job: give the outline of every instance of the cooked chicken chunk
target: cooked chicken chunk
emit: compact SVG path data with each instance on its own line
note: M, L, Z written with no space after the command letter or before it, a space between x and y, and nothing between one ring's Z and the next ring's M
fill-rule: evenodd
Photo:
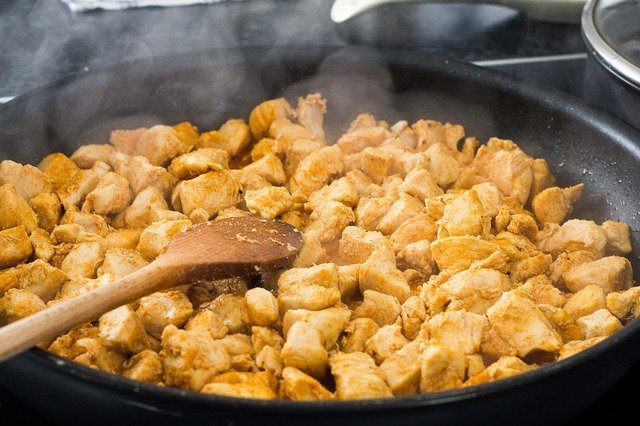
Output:
M511 289L511 283L508 277L502 273L492 269L479 268L462 271L452 276L436 288L429 307L431 312L436 313L449 309L455 310L462 309L479 314L484 314L501 297L503 293Z
M28 290L24 289L11 288L7 290L0 299L0 326L3 326L36 313L47 308L46 304L35 294Z
M475 190L470 190L465 192L460 196L446 203L443 216L439 222L438 238L450 236L475 235L485 237L489 234L491 223L490 217L485 212L479 197Z
M293 367L285 367L282 372L282 385L281 392L285 398L296 401L315 401L332 400L336 397L319 382L312 377Z
M289 192L286 188L269 186L254 190L247 190L245 193L245 202L250 212L258 215L264 218L273 219L291 209L293 205L293 201Z
M378 329L376 333L365 342L364 352L371 356L378 365L380 364L409 342L410 341L403 336L401 325L387 325Z
M144 350L133 356L123 364L123 375L131 379L152 383L158 383L162 381L164 373L162 365L162 361L158 353L151 350Z
M340 343L340 348L344 353L357 352L364 352L366 341L378 331L379 327L377 323L370 318L364 317L351 320L345 328Z
M103 261L97 272L98 275L107 275L112 276L114 280L121 278L147 265L148 263L136 250L115 247L106 250Z
M590 251L579 250L578 251L566 252L561 253L552 263L547 274L552 282L559 288L566 290L566 285L563 278L564 274L581 265L596 260L595 256Z
M206 132L201 134L199 140L196 145L197 148L213 148L226 151L231 157L235 156L245 149L250 141L251 137L251 132L249 127L252 126L251 121L248 126L242 119L230 119L224 123L217 131Z
M189 215L197 208L203 208L212 216L217 214L219 210L236 205L240 200L240 184L227 169L209 172L187 181L183 181L178 184L173 192L171 199L174 208L183 212L184 214Z
M558 361L574 355L599 343L603 341L606 337L602 336L600 337L595 337L590 339L584 340L579 340L571 341L564 345L558 356Z
M248 314L252 323L257 325L266 326L276 324L279 318L278 311L278 303L276 297L270 292L263 288L257 287L246 291L245 296Z
M282 318L282 327L283 333L286 337L290 328L298 321L304 321L307 327L314 328L318 330L322 343L327 350L333 349L339 337L344 330L348 323L352 312L345 305L340 305L333 307L316 311L302 309L288 310Z
M38 226L44 230L51 232L53 229L59 222L62 215L62 205L58 196L54 193L40 193L29 201L29 205L33 210L37 217Z
M363 295L366 290L371 290L397 297L400 302L404 302L411 294L411 290L406 280L401 271L397 269L393 263L386 260L378 260L375 256L371 256L368 260L361 264L358 274L358 280L360 291Z
M165 219L153 223L142 231L136 250L146 259L150 261L154 259L166 250L173 237L185 231L191 227L191 221L187 220L163 220Z
M23 165L10 160L3 160L0 164L0 185L11 183L15 187L17 191L24 200L28 201L40 193L45 192L51 192L52 188L51 181L44 173L34 166L28 165Z
M15 270L20 288L27 290L35 294L45 302L52 300L63 285L70 279L66 273L42 260L38 259L33 262L17 266Z
M55 192L64 206L73 206L80 208L88 194L96 188L100 180L100 175L92 169L82 170L58 188Z
M390 236L389 239L395 252L398 253L409 244L421 241L426 241L430 242L435 239L437 231L436 223L434 219L425 213L420 213L402 222Z
M515 289L515 292L521 295L529 298L538 305L543 304L560 307L564 305L566 300L562 292L552 285L551 281L544 275L538 275L529 279L522 285Z
M607 245L606 250L608 254L617 255L624 255L630 253L632 250L630 239L630 231L628 225L620 222L612 221L608 220L603 222L601 226L607 237Z
M160 354L163 366L165 383L170 386L174 385L193 390L199 390L214 376L229 369L231 365L230 357L221 343L215 340L207 333L180 330L171 324L165 328L162 334L162 350Z
M473 262L487 258L499 248L495 243L472 236L455 236L437 239L431 245L431 252L434 260L440 270L460 271L468 268Z
M606 308L622 322L626 323L639 316L640 316L640 287L633 287L629 289L621 292L615 292L609 293L606 297Z
M250 328L251 323L246 300L244 296L224 293L217 297L211 302L203 306L203 308L212 310L221 320L223 325L227 327L230 333L240 333L247 332Z
M102 315L99 320L99 334L106 346L115 350L126 353L138 353L150 347L150 343L143 322L133 309L129 305L124 305Z
M566 188L553 187L545 189L534 197L531 204L533 211L539 222L560 223L564 222L567 216L571 214L574 204L579 200L582 195L584 184L580 184Z
M567 286L571 291L576 292L585 287L593 284L601 286L606 294L616 291L627 290L632 284L632 270L631 265L628 259L616 256L610 256L595 261L583 264L564 274L563 278Z
M123 153L115 152L109 158L109 163L113 168L116 173L125 178L128 182L135 195L139 194L143 190L151 186L158 188L168 200L177 182L176 178L161 167L152 165L145 157L139 156L130 156Z
M565 343L570 341L584 338L584 334L577 326L574 319L565 309L545 304L538 304L537 307L541 310Z
M523 373L532 369L533 367L525 363L517 357L509 356L504 356L497 361L490 365L483 371L469 378L465 383L466 386L470 386L485 383L496 380L511 377Z
M572 251L585 250L591 252L596 258L600 258L604 256L607 242L607 236L605 232L592 221L574 219L566 221L561 227L555 224L547 224L543 230L539 231L536 237L536 244L539 250L550 254L555 258L564 251L574 252Z
M506 292L501 297L492 307L487 310L487 317L491 327L497 336L513 347L518 355L523 357L534 351L555 352L560 350L562 346L562 340L544 315L531 300L518 295L514 292Z
M388 239L378 232L370 231L366 231L356 226L348 226L343 230L339 245L339 253L341 259L349 263L361 263L366 261L375 251L380 255L386 252L389 259L394 259L393 250Z
M576 320L576 324L584 334L586 339L590 339L596 337L605 337L611 335L623 327L619 320L606 309L599 309L591 314L580 318Z
M206 384L200 391L204 393L215 394L234 397L265 399L267 400L276 398L276 392L277 380L270 372L259 372L255 373L231 371L212 378L210 383Z
M422 349L424 342L417 339L405 345L393 354L384 360L380 366L380 370L384 375L386 380L394 395L398 396L403 395L410 395L418 392L421 377Z
M424 393L442 391L456 388L461 386L465 375L465 356L461 353L434 344L427 347L422 356L421 372L419 388L420 392Z
M405 193L400 193L398 200L393 203L380 220L376 228L376 229L385 235L389 235L396 231L401 224L408 219L417 215L424 210L424 204L417 199Z
M605 292L601 286L593 284L584 287L572 295L565 303L564 308L569 315L575 320L584 316L589 315L598 310L606 307Z
M289 116L293 114L293 110L285 98L279 98L262 102L251 111L249 119L249 126L254 139L258 140L265 136L271 125L275 120Z
M353 352L351 353L338 353L330 357L331 372L334 377L336 384L336 393L339 399L364 399L386 397L393 395L384 378L383 374L377 366L372 358L361 352Z
M375 291L371 290L365 290L363 293L364 299L360 305L354 310L354 317L357 318L368 317L372 319L380 326L391 324L395 322L401 312L401 306L396 297Z
M118 213L128 207L132 199L132 193L127 180L115 173L109 172L102 177L95 188L87 195L82 207L82 211L92 212L103 215L113 214Z
M168 163L174 158L189 151L192 147L180 139L176 130L169 126L159 125L148 128L141 128L133 130L116 130L111 133L110 138L110 142L119 151L132 156L145 156L153 166L162 166Z
M306 233L316 235L321 243L323 243L337 240L347 226L355 221L355 216L351 208L339 202L329 200L319 205L309 216L309 222L305 231Z
M20 195L10 182L0 186L0 230L21 226L29 233L38 227L38 218L30 206Z
M275 154L267 154L242 169L243 173L255 174L264 178L271 184L276 185L283 185L286 181L286 177L283 164Z
M462 310L438 314L428 320L430 343L460 353L469 355L479 351L483 334L488 327L487 319L484 316Z
M307 197L327 184L332 177L342 172L343 168L342 157L340 149L336 146L322 148L310 154L301 160L293 175L289 181L289 187L290 191L294 196L298 194Z
M323 345L320 333L317 329L310 327L303 321L296 321L288 331L287 337L281 352L282 358L286 367L294 367L311 376L320 379L324 377L327 371L329 359L328 353Z
M140 299L136 313L142 320L145 330L152 336L159 338L161 337L165 328L170 325L181 327L186 323L193 313L193 308L190 302L184 293L175 290L154 293Z
M173 159L168 168L168 172L179 179L191 179L211 171L215 171L228 168L229 155L225 150L213 148L201 148L179 156Z

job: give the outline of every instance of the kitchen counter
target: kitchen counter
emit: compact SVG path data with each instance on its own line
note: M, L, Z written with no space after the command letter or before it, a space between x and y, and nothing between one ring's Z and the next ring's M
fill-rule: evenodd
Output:
M268 50L272 45L338 46L356 44L414 49L418 52L434 52L512 73L526 81L548 85L580 97L582 93L585 53L578 26L551 24L529 21L513 10L499 6L462 4L446 5L399 5L374 11L341 25L333 25L328 18L331 2L322 0L240 1L172 8L149 8L120 11L97 11L75 14L57 0L3 0L0 4L0 100L7 100L40 86L67 76L135 59L179 52L258 45ZM635 412L635 397L625 389L633 388L640 379L640 363L606 395L569 424L582 424L597 417L615 412L618 417ZM49 424L50 420L44 419L0 388L0 424ZM444 23L440 16L448 16Z

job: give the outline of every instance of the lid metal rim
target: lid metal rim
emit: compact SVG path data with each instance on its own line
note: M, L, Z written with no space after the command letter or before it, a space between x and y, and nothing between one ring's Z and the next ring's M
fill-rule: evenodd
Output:
M640 90L640 67L635 65L620 54L608 44L597 30L594 20L594 13L595 7L599 0L590 0L583 10L581 20L583 36L588 48L592 54L603 66L617 77Z

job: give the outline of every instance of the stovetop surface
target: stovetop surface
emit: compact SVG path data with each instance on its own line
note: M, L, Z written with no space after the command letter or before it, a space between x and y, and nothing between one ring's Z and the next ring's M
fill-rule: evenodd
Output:
M2 0L0 4L0 101L9 99L42 85L79 72L103 67L129 60L170 53L240 46L306 45L343 46L358 44L383 47L396 47L440 54L513 74L525 81L553 87L577 97L582 97L586 54L578 25L564 25L531 21L512 9L500 6L471 4L409 4L384 7L370 12L344 24L336 25L329 21L330 0L266 0L236 1L186 7L133 9L122 11L96 11L74 14L58 0ZM576 425L615 413L618 418L635 412L635 398L631 391L640 379L640 362L609 392L569 424ZM51 424L51 420L42 417L0 387L0 424Z

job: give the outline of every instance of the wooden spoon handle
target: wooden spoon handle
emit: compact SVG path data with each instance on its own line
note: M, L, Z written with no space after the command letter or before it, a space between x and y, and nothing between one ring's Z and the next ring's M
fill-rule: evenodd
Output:
M12 356L22 352L42 342L56 337L79 324L96 319L104 313L156 291L179 284L182 276L172 267L158 262L154 262L120 279L74 298L63 301L35 314L0 328L0 362Z

